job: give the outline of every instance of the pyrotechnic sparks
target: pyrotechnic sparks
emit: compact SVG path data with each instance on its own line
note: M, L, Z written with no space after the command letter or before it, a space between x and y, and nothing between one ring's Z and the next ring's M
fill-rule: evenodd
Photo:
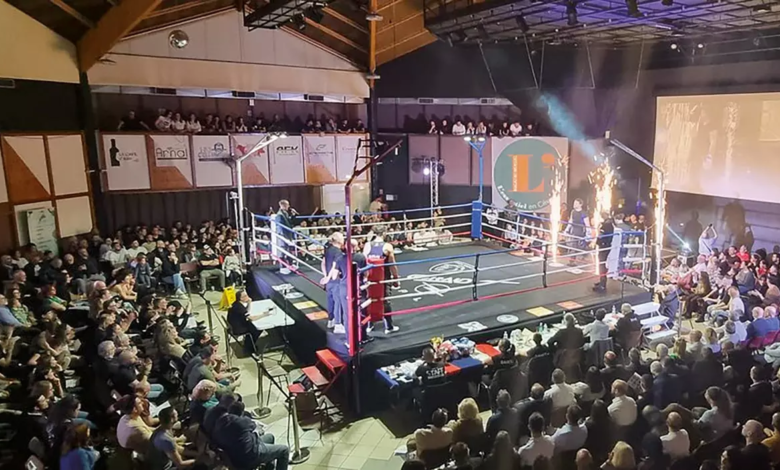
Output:
M552 191L550 198L550 240L552 256L552 262L557 264L559 234L561 226L561 193L563 185L563 179L562 174L565 169L556 169L553 182Z
M590 182L595 186L596 190L595 206L593 219L594 239L598 236L600 226L603 221L601 213L611 213L613 194L613 190L616 180L616 175L606 159L601 165L590 173L589 178ZM599 274L598 257L598 252L594 252L596 260L594 260L595 268L595 273Z

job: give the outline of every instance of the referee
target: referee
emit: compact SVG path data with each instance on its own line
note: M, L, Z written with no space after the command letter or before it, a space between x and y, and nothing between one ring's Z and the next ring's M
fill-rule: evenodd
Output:
M295 237L295 232L293 231L294 217L297 213L295 209L291 208L288 200L284 199L279 201L279 209L276 215L275 221L277 225L276 232L282 238L277 240L278 246L282 250L279 255L280 260L282 265L279 272L284 275L290 274L290 270L288 266L292 266L293 258L286 253L292 253L295 249L294 241Z

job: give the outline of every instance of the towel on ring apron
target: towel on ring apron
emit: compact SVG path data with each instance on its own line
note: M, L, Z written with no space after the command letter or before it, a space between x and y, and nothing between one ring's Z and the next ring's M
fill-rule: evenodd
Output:
M376 241L371 243L369 252L366 258L367 264L375 267L366 271L367 279L369 283L376 283L369 286L367 290L368 297L373 301L367 306L367 314L372 322L382 321L384 316L385 310L384 302L386 291L386 284L382 282L386 278L385 273L386 267L384 267L387 257L384 251L385 241Z

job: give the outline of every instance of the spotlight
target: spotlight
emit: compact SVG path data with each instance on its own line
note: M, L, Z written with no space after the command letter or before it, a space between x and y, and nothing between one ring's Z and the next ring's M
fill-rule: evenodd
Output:
M529 27L523 14L518 15L520 16L515 17L515 20L518 26L522 33L527 33L529 29Z
M486 140L487 139L483 136L479 136L478 138L477 136L477 141L480 142L485 142Z
M672 43L670 46L671 49L673 50L677 50L678 48L678 44L676 43Z
M641 16L641 14L638 7L637 0L626 0L626 4L628 9L628 15L633 17L637 17Z
M577 13L576 4L574 1L569 1L566 6L567 22L568 26L574 26L578 24L578 17Z
M662 0L662 2L661 2L663 6L671 6L674 4L674 0Z
M697 48L698 49L704 49L705 45L703 43L699 42L699 44L698 42L696 46Z
M471 136L464 136L463 139L467 142L471 142L472 138Z
M426 176L428 176L430 173L430 169L429 167L425 167L423 170L423 174Z

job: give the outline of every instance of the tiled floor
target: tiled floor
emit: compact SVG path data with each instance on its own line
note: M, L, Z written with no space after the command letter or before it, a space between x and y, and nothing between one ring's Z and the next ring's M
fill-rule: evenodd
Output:
M341 423L338 430L320 433L319 429L301 429L300 440L301 446L309 450L310 456L306 462L292 466L298 470L332 470L336 469L355 470L400 470L402 459L394 454L395 450L407 440L408 436L394 436L381 421L375 418L365 418L358 421ZM282 394L265 378L263 384L264 389L263 404L271 409L271 415L262 420L268 427L267 432L272 432L278 443L289 444L292 453L293 443L292 433L288 421L288 416ZM250 358L238 359L234 357L232 365L241 369L241 383L236 391L242 395L247 407L253 409L258 405L257 393L258 389L256 363ZM198 320L207 321L205 305L199 297L193 296L193 311L199 312ZM300 375L300 370L285 358L281 366L288 371L288 380L292 381ZM281 358L279 353L266 355L266 368L278 370L277 361ZM221 355L225 355L225 340L218 321L214 318L215 334L221 337ZM219 293L211 292L205 294L214 306L219 304ZM265 402L270 387L270 400ZM226 312L215 311L221 316Z

